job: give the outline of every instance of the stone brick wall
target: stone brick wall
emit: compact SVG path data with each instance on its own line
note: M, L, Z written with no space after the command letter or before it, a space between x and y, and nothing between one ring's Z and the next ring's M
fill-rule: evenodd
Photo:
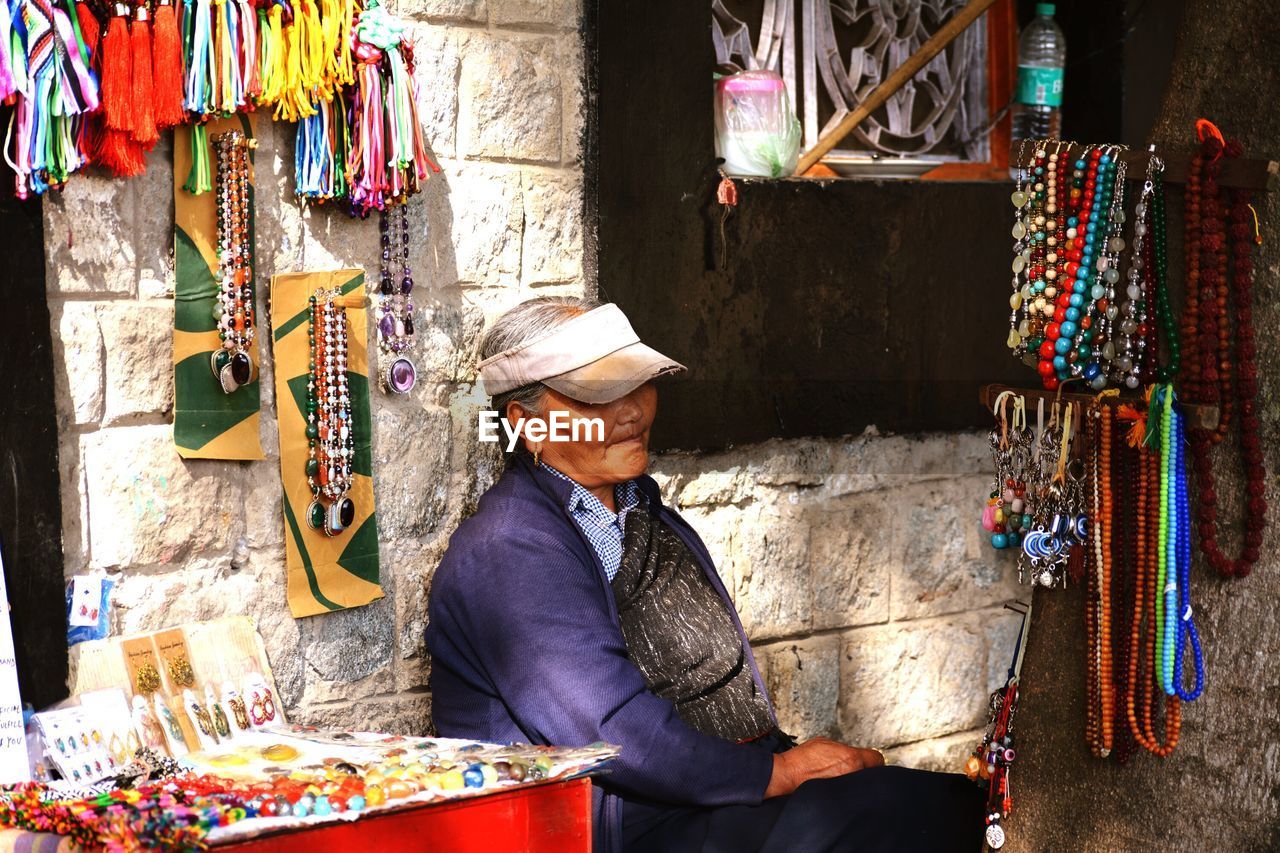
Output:
M802 738L820 735L884 749L893 761L919 767L955 770L982 733L987 692L1004 681L1020 619L1000 606L1019 592L1010 555L997 555L982 539L975 509L990 488L989 455L984 436L974 433L882 436L870 433L840 440L774 441L715 454L667 454L658 458L654 473L667 497L702 534L737 605L778 708L781 727Z
M368 607L300 620L291 619L285 600L281 493L270 353L263 355L262 462L181 461L171 436L173 287L171 143L166 139L149 158L147 175L129 182L80 175L44 202L48 294L55 350L66 573L100 573L115 578L113 630L128 632L230 613L250 613L264 636L285 704L296 719L420 731L428 722L427 664L422 649L427 583L449 534L495 475L496 454L480 450L474 439L473 348L486 319L534 293L583 292L582 43L578 0L400 0L398 11L414 22L423 119L429 144L444 170L410 206L420 321L415 351L423 381L408 399L374 395L374 451L385 598ZM339 212L300 208L292 196L293 126L259 121L256 215L259 288L263 305L272 273L353 265L376 271L379 255L376 221L354 222Z
M422 639L429 578L453 529L499 472L496 452L476 444L474 415L480 399L472 385L475 342L486 321L514 302L539 293L580 293L592 287L583 265L582 66L578 3L507 0L400 0L399 11L415 20L425 128L444 171L409 208L416 241L411 259L425 314L418 326L419 387L410 398L374 397L374 452L385 599L363 608L294 621L284 600L283 531L270 353L263 356L263 462L181 461L172 445L172 178L167 140L150 158L147 176L127 183L82 175L45 202L48 289L54 336L67 573L99 573L115 578L113 629L128 632L231 613L252 614L264 636L286 707L297 720L412 731L426 727L431 709ZM707 538L756 645L786 728L804 737L823 734L893 750L904 762L935 767L972 747L985 693L1004 671L1015 625L998 605L1014 593L1008 570L979 542L974 512L985 489L986 450L981 436L866 437L843 440L773 442L713 455L665 454L655 465L666 492ZM257 159L258 272L261 291L275 272L348 266L378 267L377 227L324 209L301 210L292 197L292 128L262 121Z

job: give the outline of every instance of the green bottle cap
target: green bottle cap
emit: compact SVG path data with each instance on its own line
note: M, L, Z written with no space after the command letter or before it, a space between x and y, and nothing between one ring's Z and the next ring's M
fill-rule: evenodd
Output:
M1054 3L1037 3L1035 7L1035 14L1038 16L1048 16L1052 17L1055 14L1056 8Z

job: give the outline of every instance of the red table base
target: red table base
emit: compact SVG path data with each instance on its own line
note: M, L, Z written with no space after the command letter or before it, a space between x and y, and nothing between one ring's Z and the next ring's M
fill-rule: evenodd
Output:
M450 803L430 804L394 812L367 815L354 822L347 821L219 845L216 850L249 853L350 853L354 851L448 850L452 853L492 853L499 850L533 853L589 853L591 845L591 780L583 778L526 787Z

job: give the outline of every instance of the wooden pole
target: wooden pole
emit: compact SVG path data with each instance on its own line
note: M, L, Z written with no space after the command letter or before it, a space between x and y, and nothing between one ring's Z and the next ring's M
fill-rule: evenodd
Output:
M856 127L918 73L933 58L998 0L971 0L966 6L945 24L873 91L829 133L822 136L813 148L803 154L799 160L796 174L802 175L838 144Z

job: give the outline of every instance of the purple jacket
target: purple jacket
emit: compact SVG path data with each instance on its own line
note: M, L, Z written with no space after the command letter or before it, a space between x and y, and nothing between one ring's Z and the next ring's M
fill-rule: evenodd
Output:
M520 742L574 746L603 741L621 745L621 755L593 788L595 851L621 850L621 795L691 807L759 803L772 773L772 752L760 745L741 745L695 731L682 722L671 703L650 692L641 673L628 658L610 585L596 554L567 512L571 485L539 469L521 454L479 502L478 510L454 534L432 583L426 643L430 655L433 716L439 735L501 743ZM742 632L737 614L701 540L680 516L662 504L656 483L646 475L637 482L652 506L693 551ZM765 688L747 643L748 659L760 690Z

